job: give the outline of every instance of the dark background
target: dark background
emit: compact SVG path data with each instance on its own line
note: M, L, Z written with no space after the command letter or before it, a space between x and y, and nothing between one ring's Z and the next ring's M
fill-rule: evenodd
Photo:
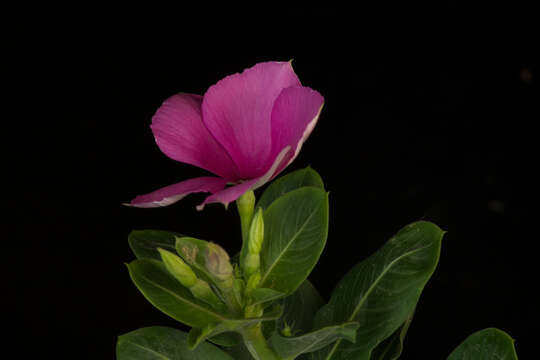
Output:
M310 277L325 298L349 268L372 253L405 224L420 219L432 220L446 231L439 266L424 291L407 339L403 359L444 359L468 334L486 327L500 327L514 338L521 359L533 354L540 317L535 293L536 223L531 211L536 207L536 123L539 114L536 58L532 57L533 44L524 39L529 31L510 33L515 23L528 24L527 8L493 14L450 1L437 8L378 10L254 8L197 8L167 9L53 8L19 14L5 29L3 78L9 89L3 128L4 179L9 180L2 203L10 215L3 218L4 277L7 281L1 306L15 340L22 340L16 351L24 359L30 352L49 353L59 358L113 359L116 336L147 325L178 325L150 305L131 283L124 263L133 259L126 240L131 229L164 229L216 241L233 253L239 249L239 226L235 206L208 205L201 213L194 209L205 195L195 194L168 208L140 209L121 206L136 196L205 172L169 159L158 150L149 127L151 117L164 99L177 92L202 93L217 80L262 61L294 59L293 66L303 84L322 92L326 101L319 123L294 163L284 173L310 165L321 174L330 193L330 225L328 243L320 261Z

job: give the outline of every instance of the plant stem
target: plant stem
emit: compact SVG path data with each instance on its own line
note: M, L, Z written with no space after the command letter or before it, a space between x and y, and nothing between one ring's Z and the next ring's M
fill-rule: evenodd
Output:
M257 360L282 360L269 346L264 337L261 330L261 325L260 323L252 327L243 329L242 334L245 344L247 348L253 357Z

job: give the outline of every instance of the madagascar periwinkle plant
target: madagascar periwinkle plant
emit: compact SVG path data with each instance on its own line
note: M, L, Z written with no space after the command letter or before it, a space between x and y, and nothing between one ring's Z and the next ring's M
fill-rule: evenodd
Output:
M235 202L240 220L242 243L240 252L231 256L217 243L161 230L132 231L129 237L129 244L137 259L127 265L132 281L149 302L166 314L191 328L188 334L178 329L158 326L142 328L120 336L117 343L116 353L119 360L255 359L264 360L314 359L321 360L391 360L398 359L421 292L437 266L444 231L431 222L419 221L403 227L376 252L353 267L335 287L329 301L325 303L308 277L322 253L327 239L329 216L328 194L318 173L309 167L276 178L295 158L317 123L325 100L318 92L302 85L289 62L265 62L224 78L209 88L203 96L181 93L168 98L153 116L151 127L157 144L164 154L175 160L202 168L216 175L189 179L133 199L129 205L140 207L168 206L191 193L204 192L211 194L196 208L201 211L206 204ZM449 355L448 359L517 359L512 338L501 330L490 328L473 333ZM270 182L258 200L253 191Z

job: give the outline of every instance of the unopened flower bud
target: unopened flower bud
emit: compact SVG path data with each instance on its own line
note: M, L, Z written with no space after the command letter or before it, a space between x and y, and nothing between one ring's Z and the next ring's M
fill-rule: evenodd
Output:
M236 200L236 202L241 219L246 219L246 221L250 221L252 216L255 203L255 196L253 191L247 191L241 196Z
M193 265L197 264L199 255L202 251L208 242L190 237L176 237L176 250L181 256L188 264Z
M195 274L191 268L178 256L168 251L158 248L160 254L163 262L166 268L180 283L186 287L190 288L197 282L197 278Z
M259 254L261 251L264 238L264 226L263 213L262 208L259 208L253 218L251 222L249 233L248 242L248 253L255 254Z
M222 309L224 305L214 292L212 290L208 283L202 280L198 279L195 283L190 289L191 293L197 298L205 302L213 307L217 309Z
M208 243L206 247L205 256L205 266L207 270L212 276L221 281L225 281L231 279L233 276L233 268L230 262L230 259L226 251L220 246L214 243Z
M244 268L243 266L245 277L248 278L254 273L258 271L260 268L260 258L259 254L255 254L249 253L245 256L244 263Z
M246 294L248 294L257 287L261 279L261 275L259 271L258 271L254 273L248 278L247 284L245 290Z

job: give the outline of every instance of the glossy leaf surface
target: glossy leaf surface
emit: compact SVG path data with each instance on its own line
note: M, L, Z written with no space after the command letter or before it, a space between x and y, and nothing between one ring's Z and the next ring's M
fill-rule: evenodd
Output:
M373 351L371 356L371 360L397 360L401 354L403 350L403 346L405 337L413 318L414 310L407 319L404 324L399 327L390 337L386 339L378 345Z
M315 320L315 328L355 321L360 324L355 344L339 340L316 353L315 359L337 360L348 359L368 360L374 348L398 329L407 319L415 307L425 285L433 273L438 262L442 237L444 232L433 223L421 221L410 224L402 229L374 254L354 267L338 284L333 293L329 303L319 310Z
M256 205L256 208L261 207L265 209L275 200L287 193L302 187L309 186L316 187L324 190L324 185L320 176L316 171L309 167L294 171L275 180L269 185L260 198Z
M301 354L315 351L339 339L344 339L351 342L355 341L356 330L358 327L358 323L354 322L338 325L326 327L298 336L286 337L274 332L273 336L269 339L270 344L277 354L283 358L295 358Z
M175 253L175 246L176 240L175 236L181 236L181 235L169 232L158 230L134 230L129 234L128 239L129 244L136 257L140 259L147 258L161 260L161 258L157 248L161 248Z
M514 346L514 341L508 334L501 330L494 328L486 328L488 329L481 330L471 335L460 344L451 354L448 358L448 360L491 360L495 359L500 360L517 360L518 358Z
M175 319L187 325L202 328L209 324L214 324L226 320L225 316L217 312L202 301L195 298L188 289L181 285L166 269L162 263L151 259L139 259L128 264L129 273L134 283L148 301L161 311Z
M181 331L176 329L156 326L152 327L142 328L120 336L117 343L116 350L116 356L117 360L204 360L208 359L217 360L233 360L232 357L217 347L208 343L204 343L195 350L189 350L187 343L187 339L188 335Z
M324 305L324 301L318 292L309 280L305 280L297 289L294 293L284 299L282 303L284 308L282 317L278 321L278 329L282 329L287 326L291 328L292 334L295 335L309 332L312 328L313 319L318 310Z
M261 287L270 288L288 294L292 293L307 277L317 262L325 246L328 229L328 197L326 191L313 187L304 187L287 193L273 202L264 212L265 233L261 254Z

